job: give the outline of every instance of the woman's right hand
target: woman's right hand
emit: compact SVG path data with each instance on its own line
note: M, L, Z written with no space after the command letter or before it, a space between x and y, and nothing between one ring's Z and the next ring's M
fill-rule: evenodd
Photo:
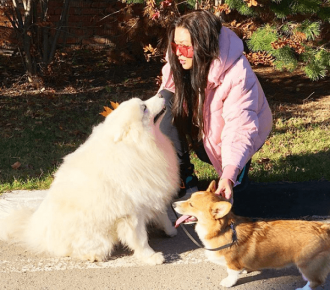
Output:
M224 178L219 180L217 191L216 189L215 193L220 195L224 197L226 199L232 203L233 193L233 182L229 179Z

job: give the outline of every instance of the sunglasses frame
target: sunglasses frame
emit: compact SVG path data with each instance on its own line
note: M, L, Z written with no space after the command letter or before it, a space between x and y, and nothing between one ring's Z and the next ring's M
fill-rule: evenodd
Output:
M176 53L178 49L179 51L184 57L191 58L193 57L193 46L187 46L179 44L177 44L173 42L171 42L171 44L172 50Z

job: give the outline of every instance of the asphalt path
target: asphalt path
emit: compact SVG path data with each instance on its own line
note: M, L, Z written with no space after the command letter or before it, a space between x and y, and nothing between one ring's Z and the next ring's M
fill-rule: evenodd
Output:
M220 285L220 281L227 276L225 269L206 260L203 249L199 249L186 235L180 227L178 231L178 236L169 238L159 231L150 227L149 242L153 249L163 252L166 260L163 265L149 266L137 261L129 250L119 245L109 261L93 263L80 261L66 257L50 257L44 254L34 254L17 245L0 242L0 289L41 289L45 290L76 289L113 289L118 290L139 289L144 290L169 289L174 290L209 289L226 289ZM305 183L251 184L248 191L237 194L234 203L234 212L253 217L278 218L305 218L329 222L330 202L330 183L325 182ZM246 274L242 274L238 284L230 289L259 290L263 289L272 290L289 290L303 287L305 283L295 266L285 269L257 271ZM9 208L16 206L31 206L38 205L48 191L16 191L3 194L0 198L0 217ZM325 285L316 289L330 289L330 275ZM176 218L169 208L170 219L174 222ZM192 226L187 229L197 239Z

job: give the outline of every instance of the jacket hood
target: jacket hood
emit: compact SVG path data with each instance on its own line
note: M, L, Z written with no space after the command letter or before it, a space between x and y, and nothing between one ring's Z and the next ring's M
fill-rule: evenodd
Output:
M219 41L219 58L212 61L209 72L208 77L208 89L216 87L222 83L226 71L242 56L244 48L242 40L231 30L229 28L222 26Z

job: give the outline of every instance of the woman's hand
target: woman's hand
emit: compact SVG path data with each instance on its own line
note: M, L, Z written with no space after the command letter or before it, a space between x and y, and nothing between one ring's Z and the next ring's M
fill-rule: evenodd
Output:
M220 194L221 195L226 199L231 201L232 200L233 190L233 182L229 179L220 179L219 181L217 190L215 192L216 194Z

